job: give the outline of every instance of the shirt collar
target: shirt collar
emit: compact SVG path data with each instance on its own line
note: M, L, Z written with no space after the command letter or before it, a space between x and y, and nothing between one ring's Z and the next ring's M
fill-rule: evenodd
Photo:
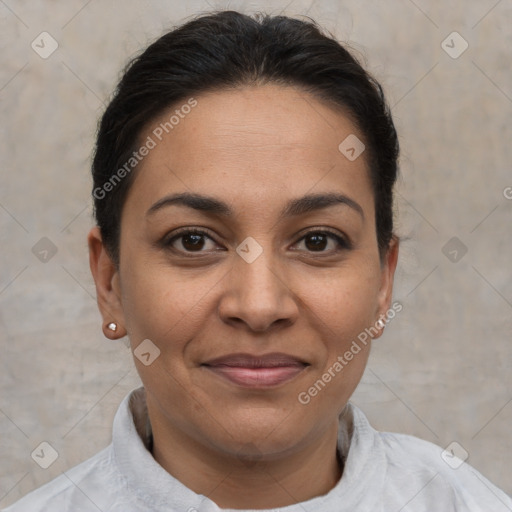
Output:
M221 509L208 497L196 493L184 485L170 474L154 460L150 450L152 440L151 427L147 410L145 389L141 387L129 393L120 405L115 417L113 427L113 438L114 462L126 484L150 510L197 510L197 512L208 512L229 511L229 509ZM356 507L369 507L374 503L384 484L386 462L382 442L368 422L362 411L349 402L340 415L338 435L338 450L345 463L342 477L334 488L326 494L297 504L278 508L282 512L298 512L323 510L323 512L352 510ZM371 481L372 493L368 493L366 485Z

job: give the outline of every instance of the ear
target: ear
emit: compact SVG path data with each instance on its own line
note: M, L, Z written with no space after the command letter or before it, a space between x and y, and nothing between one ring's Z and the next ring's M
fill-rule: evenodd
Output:
M393 236L390 243L381 265L381 280L378 299L378 309L376 322L380 319L386 322L387 313L391 306L394 277L398 259L399 249L399 237ZM383 333L385 324L379 328L379 333L373 337L375 338L380 337Z
M126 335L124 316L122 305L118 270L109 255L103 243L101 233L99 227L95 225L88 234L89 259L90 267L96 286L97 300L99 309L103 319L103 324L102 329L105 336L110 339L117 339ZM114 332L106 326L113 322L117 324L117 328Z

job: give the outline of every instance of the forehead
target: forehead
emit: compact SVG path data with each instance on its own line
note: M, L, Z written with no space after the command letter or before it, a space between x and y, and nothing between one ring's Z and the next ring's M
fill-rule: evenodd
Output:
M339 149L340 144L349 137L364 138L348 117L298 88L273 84L262 86L249 86L237 89L214 91L194 96L194 102L185 100L166 110L147 126L140 139L144 142L149 136L155 144L138 166L136 179L128 196L136 193L140 203L154 201L166 193L181 191L193 191L228 197L235 204L237 200L245 202L279 201L281 193L291 197L311 192L334 190L359 197L360 203L372 197L364 153L352 162Z

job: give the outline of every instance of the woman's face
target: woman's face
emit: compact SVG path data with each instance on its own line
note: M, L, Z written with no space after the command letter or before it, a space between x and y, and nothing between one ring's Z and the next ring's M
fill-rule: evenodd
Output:
M182 109L179 122L166 132L156 128L170 119L180 104L165 112L139 139L146 142L148 135L157 144L141 162L122 211L119 273L111 266L111 288L99 302L106 322L114 319L127 330L133 351L146 354L134 360L146 390L151 419L171 430L179 430L201 444L230 455L242 454L269 457L290 453L314 440L338 423L337 418L362 376L371 344L358 342L360 349L349 361L344 355L363 332L388 311L398 248L394 244L381 265L376 238L374 201L364 152L352 162L337 148L350 134L364 139L348 118L316 100L313 96L290 87L269 85L197 95L195 107ZM193 201L171 200L176 193L207 197ZM207 234L185 234L191 228Z

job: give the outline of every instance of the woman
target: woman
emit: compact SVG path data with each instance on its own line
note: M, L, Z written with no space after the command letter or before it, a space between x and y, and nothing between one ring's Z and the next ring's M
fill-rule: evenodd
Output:
M340 44L321 33L314 24L283 17L251 17L230 11L202 16L161 37L129 65L100 123L93 166L96 225L89 234L90 261L106 338L115 339L128 335L143 386L127 395L114 420L112 445L15 504L7 511L208 511L238 509L302 511L512 511L512 500L471 467L434 445L407 435L376 432L350 398L364 372L372 340L378 338L401 305L391 302L399 241L393 230L393 186L397 175L398 140L381 88Z

